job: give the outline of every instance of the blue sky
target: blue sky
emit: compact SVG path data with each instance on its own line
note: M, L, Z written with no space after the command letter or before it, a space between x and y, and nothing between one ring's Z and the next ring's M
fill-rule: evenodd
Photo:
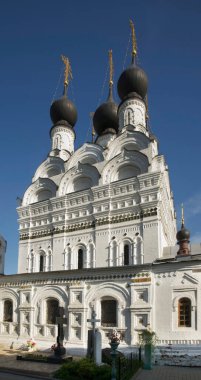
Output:
M112 48L115 70L115 84L122 70L124 61L129 65L130 55L126 55L130 32L128 19L132 18L135 23L138 46L138 63L144 68L149 78L149 102L150 122L153 133L158 137L160 144L160 153L164 154L170 171L171 186L174 193L175 206L178 211L181 202L185 204L186 225L191 231L192 241L201 241L201 189L200 168L201 112L201 0L145 0L103 1L31 0L8 0L0 3L0 45L1 49L0 74L0 116L1 130L0 169L1 176L0 189L0 232L8 242L5 273L13 273L17 272L18 239L16 205L16 196L22 197L31 180L37 167L46 157L50 148L49 131L51 127L49 108L57 87L62 68L61 54L68 56L71 61L74 79L69 89L69 96L75 103L78 110L78 121L76 125L76 148L89 139L90 120L89 113L95 110L100 102L104 101L107 96L107 85L103 87L107 68L108 50ZM55 97L59 97L62 91L61 82ZM117 103L119 97L115 94Z

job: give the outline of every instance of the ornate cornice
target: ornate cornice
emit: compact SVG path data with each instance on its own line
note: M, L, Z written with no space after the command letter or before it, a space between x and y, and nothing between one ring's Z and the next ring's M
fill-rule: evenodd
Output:
M126 266L118 267L111 267L99 268L76 270L57 271L37 273L28 273L12 275L5 275L0 277L0 287L6 287L6 288L15 286L19 288L18 291L26 289L30 290L31 286L42 285L55 285L55 284L68 286L83 286L84 282L99 281L104 282L102 281L116 280L129 281L130 284L131 279L137 278L142 275L147 277L147 273L150 273L151 268L151 264L145 264L143 265L139 265L124 267Z
M110 224L123 223L121 222L136 220L146 218L148 217L157 215L158 211L156 207L152 208L141 211L135 214L130 213L124 214L120 214L110 217L108 216L97 218L95 220L87 222L79 223L72 224L67 226L57 227L52 229L36 231L37 232L24 233L20 234L20 240L36 239L42 237L48 236L52 236L57 234L75 232L73 231L95 228L98 226Z

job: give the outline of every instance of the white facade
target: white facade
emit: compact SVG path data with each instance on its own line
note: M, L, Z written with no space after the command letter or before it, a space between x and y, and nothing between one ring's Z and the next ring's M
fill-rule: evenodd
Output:
M102 146L96 143L85 144L65 161L60 158L60 150L65 150L65 146L61 147L56 157L51 156L37 168L31 185L24 194L22 206L18 208L20 236L18 273L33 272L38 271L41 251L45 258L44 271L54 270L77 269L77 254L80 246L84 249L84 267L89 268L123 265L123 248L127 241L129 245L129 265L148 263L162 256L164 247L175 244L176 229L173 202L169 182L167 167L163 156L158 155L157 142L151 137L143 124L128 124L128 111L135 113L136 109L131 109L131 101L127 101L119 108L119 117L122 128L117 136ZM136 100L138 108L143 101ZM130 116L130 122L135 119ZM141 121L136 117L137 122Z
M0 277L1 311L1 317L0 328L1 340L24 341L33 336L39 345L48 347L55 341L57 334L57 328L55 324L48 324L46 318L47 300L53 298L58 300L60 306L63 306L68 319L68 324L65 328L65 343L68 348L86 348L87 330L92 326L85 321L91 317L92 306L96 309L97 317L101 319L101 300L116 300L116 328L121 332L123 339L121 343L122 348L137 344L139 331L149 325L157 334L160 344L201 344L201 325L199 316L200 304L200 274L201 270L200 255L195 255L188 261L174 260L170 261L162 260L160 263L114 267L51 272L4 276ZM191 304L191 327L178 327L178 300L184 297L190 298ZM3 320L4 302L9 299L13 301L13 320L9 322ZM97 325L102 335L103 345L107 345L108 341L107 334L114 326L107 326L99 321Z
M137 344L139 331L149 325L156 332L161 344L175 343L201 343L201 283L201 250L199 246L191 249L189 256L181 257L177 256L176 239L176 226L172 192L170 188L168 170L163 156L158 154L157 140L150 133L146 124L146 108L143 101L134 97L121 103L119 110L119 131L116 135L109 133L98 137L95 143L87 143L74 152L74 142L75 134L71 128L58 123L51 130L52 148L46 160L39 166L34 175L31 186L26 190L20 207L18 207L20 240L19 245L18 275L0 276L0 335L2 340L25 340L30 336L42 345L51 346L55 341L57 333L57 326L48 320L48 301L55 300L63 307L68 321L65 331L65 342L68 347L86 348L87 332L91 325L87 321L94 306L100 322L98 326L101 332L104 344L108 343L107 333L115 326L122 334L122 348ZM183 326L181 319L181 300L186 300L190 308L190 315ZM0 239L3 244L0 248L2 273L5 253L5 241ZM112 317L108 313L105 305L113 305Z

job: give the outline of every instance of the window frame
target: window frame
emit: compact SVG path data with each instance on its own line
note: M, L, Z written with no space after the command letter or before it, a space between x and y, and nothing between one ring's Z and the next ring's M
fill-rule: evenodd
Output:
M40 254L39 259L39 272L44 272L44 260L45 262L44 258L44 254Z
M82 248L78 248L77 254L78 256L78 261L77 268L79 269L83 269L84 267L84 249ZM81 266L80 264L81 262Z
M102 299L101 302L101 326L106 327L115 327L117 326L118 316L117 318L118 303L116 299ZM108 303L113 303L113 304L115 308L115 319L110 321L105 321L105 318L103 318L104 311L103 310L103 304L107 302ZM109 307L110 311L112 308L112 304L110 308ZM110 314L112 314L111 312Z
M56 319L58 312L59 304L59 300L55 298L51 297L52 298L47 298L46 301L46 324L49 325L56 325ZM48 307L48 303L52 302L53 300L55 303L55 305L57 301L57 310L55 312L54 318L50 319L49 316Z
M4 300L3 315L3 322L13 322L13 300L11 299L6 299ZM9 301L11 308L11 313L9 313L9 318L5 318L5 313L6 315L5 310L6 312L5 307L6 303L8 303Z
M178 300L178 327L189 328L193 327L192 326L192 317L191 313L192 307L191 299L187 297L183 297Z
M126 266L130 265L130 244L126 243L124 244L123 261L123 265Z

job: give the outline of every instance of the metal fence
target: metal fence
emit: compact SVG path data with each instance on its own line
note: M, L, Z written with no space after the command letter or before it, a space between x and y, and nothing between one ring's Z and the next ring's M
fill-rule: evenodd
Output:
M127 357L121 358L123 357L118 357L117 362L117 380L128 380L136 368L136 371L141 365L141 351L140 349L138 353L130 353Z

